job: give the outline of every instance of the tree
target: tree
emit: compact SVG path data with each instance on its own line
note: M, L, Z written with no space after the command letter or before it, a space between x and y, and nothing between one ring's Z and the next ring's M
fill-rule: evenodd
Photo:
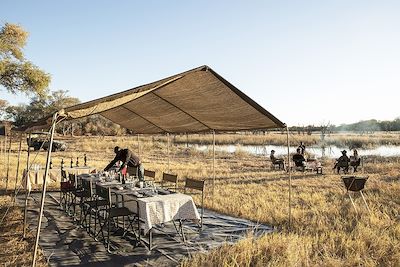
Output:
M33 96L29 104L28 105L24 104L15 106L8 106L6 109L6 117L14 121L15 125L20 126L25 125L30 122L36 121L42 118L63 108L77 104L80 102L78 98L68 96L68 91L59 90L57 91L53 91L50 95L38 96Z
M48 86L50 82L50 75L41 70L36 66L24 58L23 49L26 44L28 33L23 28L18 25L6 23L0 30L0 88L3 87L9 92L15 94L18 92L22 92L28 95L34 94L40 96L46 96Z
M5 100L0 99L0 120L5 113L6 109L8 105L8 102Z

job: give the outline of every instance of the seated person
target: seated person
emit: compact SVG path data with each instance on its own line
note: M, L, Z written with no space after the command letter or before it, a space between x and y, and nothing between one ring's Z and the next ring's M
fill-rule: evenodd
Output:
M283 159L279 159L275 157L275 150L271 150L270 158L272 163L272 164L280 166L279 167L279 169L284 169L284 161Z
M337 159L335 164L333 168L333 169L337 169L337 173L339 174L340 168L343 168L345 173L349 172L348 171L350 159L349 158L347 155L347 151L345 150L342 151L342 156L341 156Z
M358 153L356 149L354 149L353 152L353 156L350 156L350 167L351 165L354 169L354 172L357 172L357 167L360 166L361 159L358 155Z
M292 159L295 164L296 167L301 167L304 172L306 161L304 157L301 153L301 149L299 148L297 148L297 153L293 155Z

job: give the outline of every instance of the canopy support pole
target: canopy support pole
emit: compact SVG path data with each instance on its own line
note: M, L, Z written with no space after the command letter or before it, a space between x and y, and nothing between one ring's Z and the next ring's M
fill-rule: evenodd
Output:
M137 134L137 138L138 150L138 154L140 157L140 143L139 134Z
M41 199L41 204L37 228L36 238L34 248L32 264L32 267L34 267L36 262L36 258L38 245L39 242L41 225L44 206L46 190L46 186L49 170L51 157L55 127L57 119L58 113L54 113L52 123L51 130L50 141L47 154L46 165L43 183Z
M3 166L5 166L6 162L5 149L5 142L2 137L1 144L1 149L0 147L1 151L1 161ZM3 177L3 172L0 173L2 180L4 176Z
M25 177L25 200L24 213L23 232L23 239L27 238L26 237L26 232L27 214L28 196L29 195L28 184L28 179L30 179L29 173L30 171L29 160L30 162L30 148L31 136L31 132L29 132L28 139L27 158L26 168Z
M6 179L6 186L5 191L7 194L8 187L9 175L10 163L10 159L11 147L12 139L10 135L9 138L9 143L7 158L7 162Z
M167 155L168 163L168 172L170 172L170 136L168 132L167 135L167 149L168 157Z
M291 223L292 219L291 210L291 188L292 190L291 177L292 173L291 172L290 152L290 147L289 134L289 130L288 126L286 126L287 134L287 151L288 163L287 167L289 176L289 231L291 228Z
M19 146L17 162L16 172L16 176L14 192L14 202L16 199L17 189L18 177L19 173L20 159L21 154L22 138L22 134L20 134Z
M215 186L215 130L212 131L213 135L213 160L212 165L213 175L213 179L212 192L213 198L214 200Z

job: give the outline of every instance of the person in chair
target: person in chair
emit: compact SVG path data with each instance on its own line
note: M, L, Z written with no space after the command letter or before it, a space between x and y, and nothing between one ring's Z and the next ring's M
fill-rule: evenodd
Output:
M270 158L273 165L278 165L279 167L279 169L284 169L284 161L283 159L279 159L275 157L275 150L271 150Z
M138 168L138 177L140 181L144 181L144 168L139 157L134 154L131 150L127 149L120 149L117 145L114 149L115 154L116 154L114 159L104 168L104 171L108 171L116 162L121 161L122 163L118 171L119 172L125 168L126 167L134 167Z
M296 167L301 167L303 172L305 169L305 167L306 161L304 157L301 153L301 149L299 148L297 148L297 153L293 155L292 159L295 164Z
M349 168L349 164L350 160L348 156L347 155L347 151L345 150L342 151L342 156L341 156L337 159L335 164L333 168L333 169L337 169L337 173L339 174L340 168L343 168L344 172L347 173Z
M361 158L360 158L356 149L353 150L353 154L354 155L350 156L350 167L351 165L354 169L354 172L357 172L357 167L360 166Z

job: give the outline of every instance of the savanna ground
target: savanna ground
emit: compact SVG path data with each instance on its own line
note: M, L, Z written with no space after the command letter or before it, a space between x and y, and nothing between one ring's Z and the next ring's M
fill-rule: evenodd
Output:
M340 176L332 172L333 159L323 159L325 175L306 174L297 172L292 174L292 223L290 228L288 220L288 173L270 170L270 161L263 155L256 156L248 154L239 149L236 153L217 152L216 157L216 173L215 190L212 198L212 150L200 152L191 147L187 147L186 143L210 144L213 140L210 134L171 137L170 172L177 174L182 184L186 177L201 179L207 179L207 195L205 206L220 212L249 219L274 226L277 231L257 239L250 236L234 245L227 245L206 254L199 254L183 262L182 266L396 266L400 266L400 168L399 158L369 157L364 166L364 173L370 176L364 193L371 210L371 215L362 205L362 199L356 198L360 213L356 214L345 192ZM87 154L89 165L102 169L113 156L112 150L114 146L128 147L141 155L146 168L156 170L159 180L162 172L168 169L166 136L141 136L139 147L136 137L77 137L64 139L68 144L68 151L53 153L53 168L59 167L62 157L68 166L71 158L83 161L83 154ZM1 258L6 265L24 265L29 264L33 240L33 232L26 241L22 241L21 209L12 206L1 226L0 244L4 249ZM332 144L371 146L382 144L399 144L399 134L390 134L348 135L327 136L327 141ZM285 144L287 136L279 134L265 135L216 135L216 144ZM14 141L12 145L10 176L8 188L14 189L18 143ZM295 135L290 137L292 143L297 144L300 139L309 145L318 143L320 137L316 135L311 136ZM12 202L10 196L0 196L0 219ZM35 162L44 165L45 152L39 152ZM24 142L21 165L26 166L26 146ZM3 157L0 171L1 177L5 177L6 170ZM40 264L45 265L45 259L40 258ZM1 187L5 186L4 178ZM49 187L57 187L56 183ZM34 152L31 159L36 157Z

